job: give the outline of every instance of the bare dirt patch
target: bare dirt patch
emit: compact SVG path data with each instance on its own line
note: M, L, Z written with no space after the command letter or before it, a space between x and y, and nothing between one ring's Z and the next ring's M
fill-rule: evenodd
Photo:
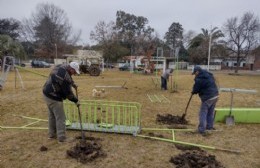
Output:
M162 115L158 114L157 115L156 121L159 123L171 125L174 124L178 124L187 125L188 123L188 121L184 118L181 117L183 116L175 116L171 114Z
M0 128L0 167L10 168L15 167L73 167L82 168L86 167L97 168L104 167L108 168L123 167L147 167L152 168L165 167L176 167L173 163L169 162L170 156L178 156L180 153L196 149L188 149L175 146L171 143L155 140L138 138L131 135L127 135L95 132L85 138L94 139L101 138L102 149L107 153L107 157L98 157L84 164L77 160L68 156L66 152L76 146L77 141L80 143L80 138L70 143L60 144L55 140L48 140L48 133L47 129L8 129ZM127 81L127 85L128 89L108 89L109 94L107 95L106 100L111 101L118 101L137 102L142 105L142 118L141 122L142 128L184 128L188 126L191 129L196 129L198 122L198 112L200 104L199 96L195 96L190 103L189 112L186 118L189 122L187 125L179 124L171 124L165 125L156 121L156 114L164 115L169 114L181 117L187 104L186 100L189 98L194 78L188 71L180 71L178 78L178 93L173 94L168 91L162 92L159 87L155 88L152 82L151 76L139 74L132 74L128 72L120 72L117 70L106 71L99 77L93 77L86 75L74 76L73 79L78 85L79 96L80 100L92 100L92 90L97 85L117 86ZM214 154L218 160L226 167L235 168L259 168L259 142L260 134L259 130L260 124L242 124L236 123L233 127L228 126L224 123L215 123L216 129L221 131L212 132L211 136L207 137L203 137L195 133L188 133L181 131L176 131L176 140L181 141L212 146L216 147L241 150L241 154L235 154L227 152L207 150L208 154ZM42 97L42 88L47 78L23 71L20 71L26 90L22 90L18 82L15 90L15 72L11 71L8 75L6 85L0 93L0 126L15 126L19 127L35 121L16 116L23 116L48 120L48 109ZM258 90L257 94L234 93L234 107L248 107L259 108L260 92L260 76L233 76L223 72L213 71L221 87L228 88L253 89ZM225 92L221 92L217 106L219 108L230 107L230 93ZM151 102L146 93L160 95L162 94L170 100L170 103ZM159 137L172 138L172 134L168 131L156 131L149 136ZM48 76L51 69L46 68L42 69L32 69L41 74ZM68 137L75 137L79 135L79 131L71 130L67 130ZM48 122L42 121L30 127L48 127ZM49 149L46 151L40 151L40 146L44 146Z
M218 161L216 159L215 155L207 154L207 152L202 150L194 150L192 151L188 151L178 155L174 157L171 157L170 162L177 166L175 167L178 168L201 168L205 167L210 168L224 168L224 166Z
M98 139L97 139L93 137L89 137L85 139L84 139L77 137L78 140L79 138L79 142L77 142L75 146L74 146L69 150L67 150L67 156L68 156L75 159L84 164L91 161L95 160L97 158L101 157L105 157L106 155L102 149L102 146Z

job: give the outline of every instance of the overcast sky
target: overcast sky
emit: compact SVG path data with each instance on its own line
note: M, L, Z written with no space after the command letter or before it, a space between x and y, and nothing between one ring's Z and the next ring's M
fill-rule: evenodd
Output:
M192 30L198 33L203 28L209 29L211 25L221 28L228 18L234 17L236 16L241 17L244 13L249 11L260 17L260 0L0 0L0 18L9 18L11 17L20 20L31 17L32 12L36 12L36 5L40 3L50 2L59 7L65 11L75 31L82 30L81 44L91 44L89 37L90 31L94 30L95 25L100 21L104 21L107 23L116 19L116 12L119 10L138 16L142 16L147 18L149 22L148 24L157 31L161 39L173 22L179 22L183 27L185 31Z

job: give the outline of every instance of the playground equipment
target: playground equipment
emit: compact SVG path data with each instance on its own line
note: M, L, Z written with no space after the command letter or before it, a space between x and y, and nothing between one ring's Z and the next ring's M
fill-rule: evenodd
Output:
M126 87L125 86L127 82L126 81L121 85L102 85L104 86L98 85L94 87L97 88L114 88L117 89L115 88L121 89L119 88L126 89Z
M137 135L137 137L140 137L148 139L160 140L161 141L173 143L182 145L191 146L207 149L214 150L218 150L227 152L236 153L240 153L240 151L238 150L229 149L217 147L205 145L192 143L188 142L180 141L181 140L176 140L176 136L175 133L180 132L194 132L197 130L193 129L176 129L152 128L142 128L142 132L149 131L155 131L170 132L172 134L172 138L171 139L158 137L143 135Z
M81 103L80 108L82 120L82 126L83 130L119 133L132 134L134 135L141 131L141 106L139 103L131 102L106 101L96 100L82 100ZM64 106L67 122L66 120L67 125L67 129L79 130L81 129L79 121L79 116L77 113L77 108L74 103L67 101L64 102Z
M154 95L147 94L147 96L152 103L156 102L165 103L170 103L170 100L163 95L158 95L154 94Z
M8 74L10 70L15 70L15 89L16 87L16 81L18 75L22 88L23 90L24 88L24 87L22 79L18 69L16 67L18 66L14 65L15 63L15 58L12 56L4 56L2 66L2 71L0 79L0 90L2 90L4 86L7 79Z
M232 125L236 122L253 123L260 123L260 117L259 119L260 112L259 108L233 108L233 102L234 92L236 92L254 94L258 92L255 90L238 89L234 88L220 88L219 91L225 92L229 92L231 93L231 97L230 108L216 108L215 111L216 111L215 120L217 122L221 122L226 121L224 122L228 125Z

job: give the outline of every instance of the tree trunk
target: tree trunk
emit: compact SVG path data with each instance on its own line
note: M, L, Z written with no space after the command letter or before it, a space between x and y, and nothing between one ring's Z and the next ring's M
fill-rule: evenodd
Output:
M238 50L237 57L237 62L236 60L237 64L235 68L235 72L237 75L238 71L240 62L240 54Z

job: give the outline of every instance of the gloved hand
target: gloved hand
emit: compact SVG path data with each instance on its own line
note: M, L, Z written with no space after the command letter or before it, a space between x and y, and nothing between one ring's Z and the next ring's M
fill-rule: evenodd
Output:
M80 101L77 101L77 103L75 103L77 107L80 107Z

